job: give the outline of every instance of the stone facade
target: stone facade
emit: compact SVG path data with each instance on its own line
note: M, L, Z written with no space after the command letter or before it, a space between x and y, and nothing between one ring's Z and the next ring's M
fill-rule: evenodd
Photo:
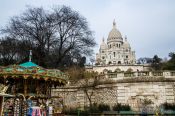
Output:
M84 67L86 68L86 71L94 71L100 73L102 73L106 71L114 72L118 70L123 71L147 71L151 70L151 67L149 65L143 64L145 65L141 64L134 64L130 65L129 64L125 65L102 65L88 66Z
M163 103L167 102L170 103L174 103L175 101L175 72L165 71L167 72L133 72L127 73L129 72L108 73L104 74L106 78L114 79L115 83L113 84L106 84L97 86L97 88L94 92L96 93L92 96L92 102L98 103L104 103L110 105L111 107L118 103L127 104L129 104L132 108L132 109L136 111L140 111L143 106L142 102L143 102L144 99L148 99L152 101L153 102L149 105L151 111L152 110ZM87 97L84 92L84 91L80 90L76 85L74 86L68 86L67 84L67 87L65 87L53 90L53 96L58 96L63 98L64 100L64 105L68 106L69 107L81 107L88 106L89 104Z
M100 46L99 53L96 54L96 64L98 65L117 64L135 64L136 62L135 55L135 51L132 51L132 50L128 41L127 42L127 38L125 36L125 41L123 41L123 38L120 32L116 27L116 25L115 20L113 23L113 27L111 31L109 33L107 40L107 45L105 42L104 37Z
M175 84L174 82L141 82L139 83L126 83L118 84L117 88L118 94L118 102L124 104L129 104L133 109L138 111L139 110L143 107L142 104L143 100L146 99L150 99L153 103L150 105L154 108L156 108L156 106L158 106L166 102L170 103L174 103L175 102L174 98L175 96L174 92L175 92L174 88Z
M120 32L116 27L116 24L114 20L112 30L110 31L107 39L107 43L105 43L105 39L103 38L100 46L99 53L96 54L96 61L94 66L86 66L86 70L89 71L96 71L99 73L101 73L107 70L107 71L111 71L113 72L116 70L126 71L130 70L135 71L145 71L149 70L149 66L136 64L136 62L135 51L132 50L130 45L125 36L125 40L123 40L123 38Z
M105 71L109 71L114 72L117 70L124 71L130 70L135 71L143 71L144 70L144 66L142 65L108 65L106 66L95 66L93 67L93 71L96 71L100 73Z

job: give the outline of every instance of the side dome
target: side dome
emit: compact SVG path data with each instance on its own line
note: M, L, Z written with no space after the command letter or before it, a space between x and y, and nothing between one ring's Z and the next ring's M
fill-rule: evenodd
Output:
M127 37L125 37L125 42L123 43L123 47L126 48L130 48L130 45L128 41L127 42Z
M102 42L100 46L100 49L107 49L107 44L105 42L103 37Z
M119 41L123 41L121 33L120 33L118 29L117 31L115 20L113 23L113 28L109 33L108 37L108 41L112 40L116 39L115 40Z

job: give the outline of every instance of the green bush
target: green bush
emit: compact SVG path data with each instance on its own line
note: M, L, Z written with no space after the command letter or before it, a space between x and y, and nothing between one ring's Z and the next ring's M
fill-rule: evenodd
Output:
M165 102L167 103L162 104L165 110L171 110L175 111L175 104L173 103L169 103Z
M93 113L99 112L97 103L93 103L90 109L90 112Z
M119 111L117 112L122 111L130 111L131 109L131 107L130 106L125 104L126 105L123 105L119 103L113 106L113 108L114 111Z
M121 109L121 111L130 111L131 109L132 108L128 105L123 105Z
M110 106L106 104L99 104L98 106L98 110L101 112L106 111L110 111Z
M113 111L118 111L118 113L121 109L121 104L119 102L117 105L116 103L113 107Z
M64 114L77 114L77 108L64 108L63 111Z

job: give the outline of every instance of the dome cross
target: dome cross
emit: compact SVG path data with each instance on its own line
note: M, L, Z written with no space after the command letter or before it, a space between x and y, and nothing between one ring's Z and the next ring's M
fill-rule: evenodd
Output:
M114 18L113 24L113 28L115 28L116 27L116 23Z

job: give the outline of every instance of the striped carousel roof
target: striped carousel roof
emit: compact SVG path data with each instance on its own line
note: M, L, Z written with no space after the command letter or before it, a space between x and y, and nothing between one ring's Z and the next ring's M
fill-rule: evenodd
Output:
M8 77L17 78L21 78L21 77L25 79L28 79L26 78L31 77L35 79L43 79L47 81L47 80L56 81L66 84L68 80L68 75L67 75L59 70L57 69L46 69L42 67L41 67L36 64L32 62L25 62L27 63L23 63L19 65L11 65L4 67L0 67L0 77L4 77L4 78Z

